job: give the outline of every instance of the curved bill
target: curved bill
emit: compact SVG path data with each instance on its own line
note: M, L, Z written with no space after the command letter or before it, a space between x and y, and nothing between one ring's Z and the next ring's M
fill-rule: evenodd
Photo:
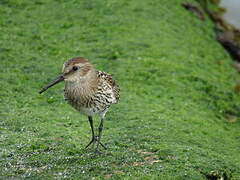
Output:
M43 90L39 91L40 94L47 90L49 88L60 82L64 80L64 76L63 75L59 75L56 79L52 81L47 85L43 88L41 89Z

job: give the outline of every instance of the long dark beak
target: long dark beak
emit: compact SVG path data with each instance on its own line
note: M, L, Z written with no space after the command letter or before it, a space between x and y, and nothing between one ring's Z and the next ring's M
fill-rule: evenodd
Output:
M41 89L43 90L39 91L40 94L47 90L49 88L60 82L64 80L64 76L62 74L60 75L56 78L56 79L52 81L47 85L43 88Z

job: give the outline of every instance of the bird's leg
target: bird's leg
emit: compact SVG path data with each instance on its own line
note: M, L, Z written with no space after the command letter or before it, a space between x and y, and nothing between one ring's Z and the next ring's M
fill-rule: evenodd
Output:
M105 145L104 145L100 142L102 134L103 126L103 124L104 118L101 118L101 120L98 130L99 132L97 142L97 146L96 151L98 151L99 144L105 149L107 149Z
M92 133L92 139L87 145L85 148L89 147L90 144L91 146L91 144L96 142L96 138L94 134L94 130L92 116L88 116L88 119L91 127Z

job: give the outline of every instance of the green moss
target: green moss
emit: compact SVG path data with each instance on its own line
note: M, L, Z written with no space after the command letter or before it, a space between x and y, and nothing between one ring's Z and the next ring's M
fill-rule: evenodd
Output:
M234 93L233 88L238 75L231 66L231 60L225 51L215 40L212 23L208 20L203 22L180 6L183 0L167 1L124 0L120 1L100 0L93 1L87 0L78 1L74 0L40 0L36 1L18 0L0 1L0 48L1 70L0 93L1 101L0 108L1 112L0 131L0 173L2 178L14 178L47 179L58 178L81 179L97 178L130 179L137 177L144 179L204 179L212 176L236 179L240 178L239 139L239 104L240 96ZM90 129L86 117L80 115L63 101L62 93L63 85L58 85L42 95L38 94L39 89L58 74L64 61L75 56L83 56L89 58L98 69L108 72L114 75L121 87L121 100L119 104L113 106L107 116L103 140L110 147L102 155L96 156L89 150L83 149L90 137ZM236 122L231 123L225 118L230 115L236 117Z

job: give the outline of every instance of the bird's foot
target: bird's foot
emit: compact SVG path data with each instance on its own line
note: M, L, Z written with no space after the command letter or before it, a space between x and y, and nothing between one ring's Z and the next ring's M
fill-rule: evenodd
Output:
M92 140L87 144L85 148L88 148L92 143L94 145L95 144L97 140L97 136L92 137Z
M98 143L105 149L107 149L107 147L99 141Z
M100 145L105 149L106 149L108 148L99 141L99 136L93 136L92 140L87 144L85 148L88 148L91 144L95 145L97 141L97 145L96 152L100 152L98 150L99 145Z

